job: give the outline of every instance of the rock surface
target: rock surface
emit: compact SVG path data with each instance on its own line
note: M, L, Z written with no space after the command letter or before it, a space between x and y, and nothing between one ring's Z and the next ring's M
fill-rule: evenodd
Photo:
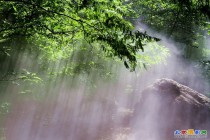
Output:
M169 140L174 139L174 131L176 130L199 129L203 130L204 129L210 131L210 99L204 95L196 91L173 80L169 79L161 79L156 82L150 86L145 89L142 93L139 101L136 105L134 111L134 117L132 122L132 126L133 126L137 134L137 138L141 137L146 140ZM210 135L207 136L210 138Z

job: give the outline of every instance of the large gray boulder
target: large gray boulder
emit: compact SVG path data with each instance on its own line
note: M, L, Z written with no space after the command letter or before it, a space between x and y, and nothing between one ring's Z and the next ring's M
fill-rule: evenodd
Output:
M198 129L205 130L209 130L210 134L210 99L204 95L196 91L173 80L169 79L161 79L156 82L147 88L141 93L139 102L136 105L134 109L134 113L132 121L132 126L136 135L135 139L154 140L170 140L174 139L174 131L177 130ZM191 138L194 140L196 138ZM210 138L210 135L207 137Z

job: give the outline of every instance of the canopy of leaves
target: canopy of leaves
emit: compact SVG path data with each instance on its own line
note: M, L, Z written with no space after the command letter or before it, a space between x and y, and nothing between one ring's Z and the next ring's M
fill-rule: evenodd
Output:
M209 61L209 50L205 44L207 38L210 33L210 26L209 22L210 16L210 0L146 0L148 1L140 0L130 0L134 3L133 7L136 12L140 14L139 20L143 23L147 25L155 30L164 34L170 38L181 44L179 49L182 50L183 56L184 57L191 61L195 61L199 63L200 68L204 71L204 75L209 78L209 66L210 68Z
M149 41L159 39L146 35L148 34L137 31L133 31L133 26L130 22L126 20L126 17L131 17L135 16L135 12L131 8L131 4L126 4L121 0L45 0L0 0L0 32L1 52L8 54L8 52L4 44L9 42L11 43L15 39L19 40L23 38L28 42L40 47L41 51L44 48L58 48L62 50L66 50L65 47L73 47L75 43L84 38L88 43L99 42L104 51L110 51L113 56L117 56L124 62L125 66L133 70L136 66L136 54L139 50L143 50L143 45L142 41L146 39Z
M195 44L196 34L199 30L204 29L205 26L206 28L206 23L208 20L210 14L209 11L210 7L209 2L209 0L154 0L150 0L146 1L140 0L141 1L136 0L132 0L134 4L134 9L141 15L140 17L141 21L154 28L155 30L163 32L177 41L181 43L183 43L190 46L194 46L198 47Z

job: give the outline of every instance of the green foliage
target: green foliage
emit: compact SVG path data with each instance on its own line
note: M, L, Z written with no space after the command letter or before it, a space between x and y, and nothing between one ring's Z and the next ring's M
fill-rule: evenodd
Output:
M133 0L135 10L141 15L140 18L142 22L148 25L157 31L165 33L177 41L185 44L192 47L196 38L196 33L203 29L207 20L208 15L204 14L201 10L202 6L208 6L203 4L199 0L189 1L183 1L179 0L175 1L169 0L153 0L143 1Z
M204 47L203 41L206 35L203 30L208 30L208 12L203 11L206 6L210 8L209 4L205 1L201 0L186 1L176 0L150 0L146 1L140 0L141 1L136 0L132 0L135 11L140 14L140 21L145 24L157 31L165 34L177 42L182 44L182 50L184 50L184 57L190 59L199 59L203 57L202 53L202 49L195 49Z
M47 71L49 77L47 78L51 78L55 79L57 77L66 77L66 79L69 79L74 80L75 84L77 82L76 81L95 85L99 79L102 80L109 80L114 77L113 76L113 65L118 65L118 62L114 61L109 57L110 53L108 51L104 53L99 43L89 44L84 40L81 40L78 44L75 44L75 46L68 55L70 55L66 58L64 57L51 60L51 63L47 64L43 63L45 54L41 55L41 63L42 63L41 67Z
M136 65L136 58L135 54L140 50L143 50L142 40L147 39L148 41L153 40L159 40L156 38L151 37L144 33L137 31L133 32L133 25L125 18L136 16L134 11L131 8L131 4L123 4L123 1L119 0L78 0L67 1L55 0L51 1L35 0L27 1L23 0L19 1L13 0L1 0L0 3L2 5L0 9L1 17L0 28L0 40L5 40L7 41L17 37L24 36L30 42L40 47L40 49L48 52L50 57L55 58L53 51L65 51L67 47L73 47L75 43L82 39L86 40L90 43L99 42L104 51L111 50L113 56L117 56L124 62L125 66L133 70Z
M146 46L150 41L159 41L159 39L148 35L145 32L135 31L131 22L126 19L136 18L137 16L134 10L132 10L132 3L116 0L113 1L109 0L72 0L68 1L54 0L53 1L33 0L28 1L24 0L0 0L1 7L0 8L1 17L0 28L0 46L1 48L0 53L9 59L16 59L15 54L26 50L30 52L31 51L33 55L37 53L36 61L38 64L38 71L43 74L42 79L34 72L25 71L21 72L15 70L15 66L10 68L11 72L7 73L1 77L0 81L11 81L15 84L28 83L18 92L21 94L31 93L30 88L32 84L38 84L43 80L41 79L48 80L54 78L54 80L59 77L63 78L67 75L71 79L78 79L84 82L96 85L98 78L105 80L113 77L113 65L119 62L113 63L109 57L113 58L117 61L122 61L127 69L134 70L137 64L141 67L145 68L152 64L155 64L163 60L167 55L167 51L153 43ZM155 51L159 51L161 55L153 55ZM28 65L23 67L27 69ZM16 63L16 61L11 63Z
M145 51L144 53L140 53L137 55L138 61L138 67L139 65L141 69L142 67L146 69L151 66L157 64L162 63L166 63L166 59L170 54L169 50L163 46L158 44L157 42L149 42L151 43L147 43L147 45L145 47Z
M36 73L30 72L24 69L23 68L22 72L9 72L5 74L1 77L0 82L11 81L15 84L19 85L18 81L19 82L23 82L34 83L38 83L42 82L42 79L39 77L38 77Z
M0 114L8 114L9 113L10 103L6 102L4 102L0 104Z
M207 27L208 33L210 36L210 22L205 23L207 24Z
M209 35L210 25L209 27L210 9L210 5L208 0L167 0L146 0L148 1L140 0L131 0L133 3L133 7L136 12L140 14L140 21L156 31L162 33L177 42L180 50L183 50L183 57L191 61L199 62L199 68L203 70L204 76L208 78L210 77L208 67L210 66L205 62L208 62L209 56L209 52L206 48L204 41L208 38L206 33L207 31ZM148 58L147 61L151 61ZM145 60L141 58L140 60ZM145 56L148 57L148 55Z
M203 69L203 73L204 77L206 77L209 81L210 75L210 61L208 60L201 60L199 66L198 64L199 68L202 68Z

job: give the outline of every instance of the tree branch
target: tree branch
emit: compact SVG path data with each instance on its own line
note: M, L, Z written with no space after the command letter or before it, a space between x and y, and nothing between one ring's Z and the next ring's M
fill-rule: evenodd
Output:
M10 0L4 1L0 0L0 2L10 2L22 4L28 5L35 6L40 9L41 9L47 13L47 14L52 13L50 14L55 14L66 17L79 23L79 24L83 24L84 23L90 27L95 29L99 31L102 31L96 27L91 25L82 19L81 18L79 19L74 18L68 15L61 13L59 13L59 12L47 9L46 9L43 7L34 3L32 3L25 1L18 1Z

